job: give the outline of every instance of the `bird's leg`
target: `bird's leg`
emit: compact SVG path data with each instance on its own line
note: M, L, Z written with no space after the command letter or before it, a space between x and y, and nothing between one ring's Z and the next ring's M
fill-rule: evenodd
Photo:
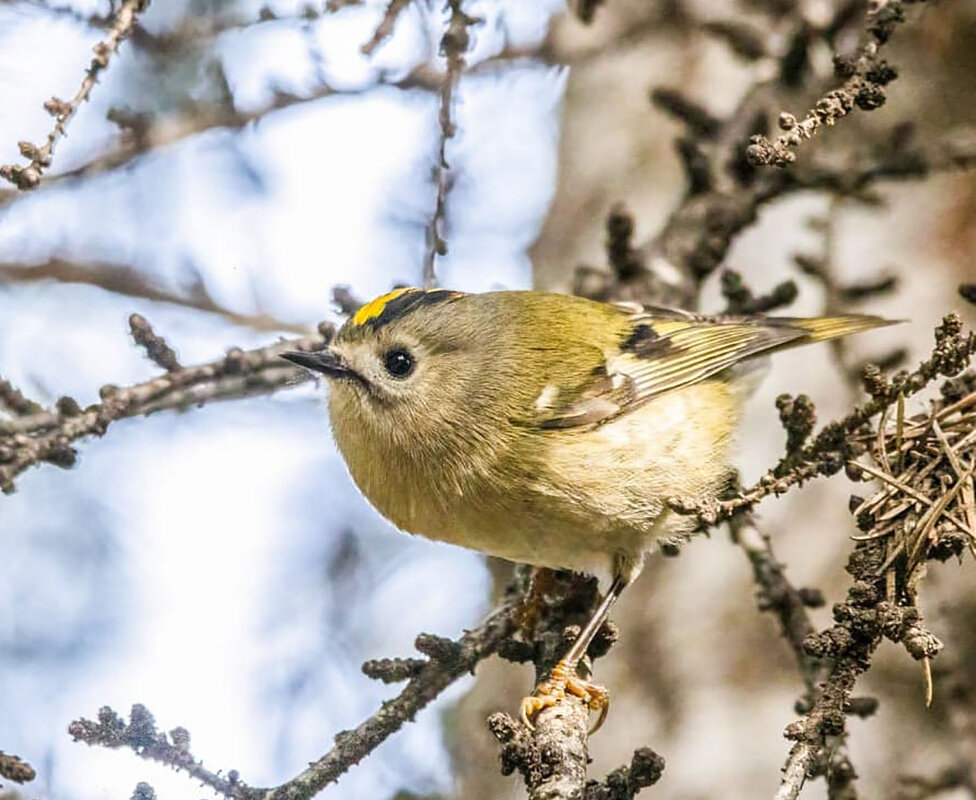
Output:
M617 574L608 591L565 656L555 665L548 679L537 686L532 696L523 699L520 712L521 720L530 728L534 728L533 721L541 710L559 703L569 693L581 698L590 710L599 711L600 715L590 734L599 729L605 720L609 707L609 694L605 688L588 682L578 677L577 668L595 635L608 617L610 609L628 584L628 580Z

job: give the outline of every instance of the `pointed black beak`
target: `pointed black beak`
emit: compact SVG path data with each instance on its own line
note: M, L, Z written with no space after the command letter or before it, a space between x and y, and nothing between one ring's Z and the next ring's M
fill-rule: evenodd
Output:
M353 371L342 363L337 355L330 350L324 350L313 352L291 351L281 353L280 357L292 363L309 370L323 374L329 377L344 377L354 375Z

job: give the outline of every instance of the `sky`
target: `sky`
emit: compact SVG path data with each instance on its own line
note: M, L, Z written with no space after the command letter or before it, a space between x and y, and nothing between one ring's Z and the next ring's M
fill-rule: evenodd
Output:
M124 798L144 779L166 800L207 796L194 782L134 756L71 743L66 725L106 704L125 714L138 701L155 713L160 729L189 728L194 753L211 768L236 769L252 784L281 783L330 748L335 732L355 725L398 689L365 679L358 668L365 658L412 655L412 640L421 630L454 637L486 612L490 579L480 556L397 533L357 494L330 439L321 385L308 384L276 395L117 423L103 439L81 442L79 464L68 473L47 465L20 476L17 494L0 498L0 609L0 748L30 760L40 775L26 793L56 800ZM345 283L363 299L421 277L425 229L433 209L432 169L437 151L437 99L431 92L375 85L379 76L400 76L428 56L444 18L439 4L416 3L404 13L394 37L369 59L357 52L381 16L384 3L368 2L307 24L281 21L223 34L213 43L238 110L248 112L267 104L276 88L306 96L324 81L346 93L269 114L240 131L214 130L184 139L82 182L56 181L0 209L0 263L36 264L53 257L130 266L174 293L200 283L217 302L238 313L263 313L305 326L336 317L329 300L331 287ZM565 69L516 62L462 80L455 109L459 134L447 146L452 175L446 227L450 253L438 267L441 284L466 290L529 287L532 271L525 251L538 232L553 191ZM96 400L98 386L143 381L158 372L126 335L128 314L143 313L188 364L216 358L230 346L254 347L277 339L203 312L111 294L95 287L33 283L0 286L0 373L42 403L69 393L83 405ZM43 139L52 122L40 106L50 95L71 96L100 33L64 15L16 2L0 5L0 162L17 161L16 141ZM165 118L204 82L205 65L187 58L165 73L125 43L56 152L52 176L111 148L118 132L104 117L111 106L155 110ZM452 785L438 715L467 685L463 681L327 792L331 798L390 797L399 789L447 792ZM540 39L560 3L467 3L483 21L472 30L471 63ZM202 8L156 1L143 18L148 31L164 31ZM224 4L212 8L256 18L259 4ZM105 9L81 0L72 6L86 13ZM296 8L281 2L271 8L284 17Z

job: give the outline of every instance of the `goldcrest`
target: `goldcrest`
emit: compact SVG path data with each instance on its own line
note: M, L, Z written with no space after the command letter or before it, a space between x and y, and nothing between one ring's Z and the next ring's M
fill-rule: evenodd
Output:
M341 328L327 350L284 354L290 361L325 375L330 381L329 409L334 438L359 489L382 514L403 530L519 562L611 577L611 589L573 649L522 709L526 722L570 691L605 712L606 692L575 677L575 667L618 594L640 571L646 554L659 542L688 536L695 522L668 510L668 498L714 498L730 474L729 450L746 393L743 380L759 357L780 349L836 338L888 324L876 317L858 315L812 318L706 316L669 309L600 303L572 296L528 291L500 291L478 294L409 288L390 292L361 307Z

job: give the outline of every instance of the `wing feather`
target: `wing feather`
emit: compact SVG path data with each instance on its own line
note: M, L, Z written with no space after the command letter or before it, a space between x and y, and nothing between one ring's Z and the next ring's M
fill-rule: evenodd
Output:
M538 422L542 427L561 429L602 424L642 405L659 395L712 377L747 359L788 347L836 338L893 323L876 317L857 315L814 318L708 317L670 309L647 308L636 313L631 305L620 309L629 315L627 334L616 347L607 352L605 369L574 391L562 393L565 400L560 407L548 409Z

